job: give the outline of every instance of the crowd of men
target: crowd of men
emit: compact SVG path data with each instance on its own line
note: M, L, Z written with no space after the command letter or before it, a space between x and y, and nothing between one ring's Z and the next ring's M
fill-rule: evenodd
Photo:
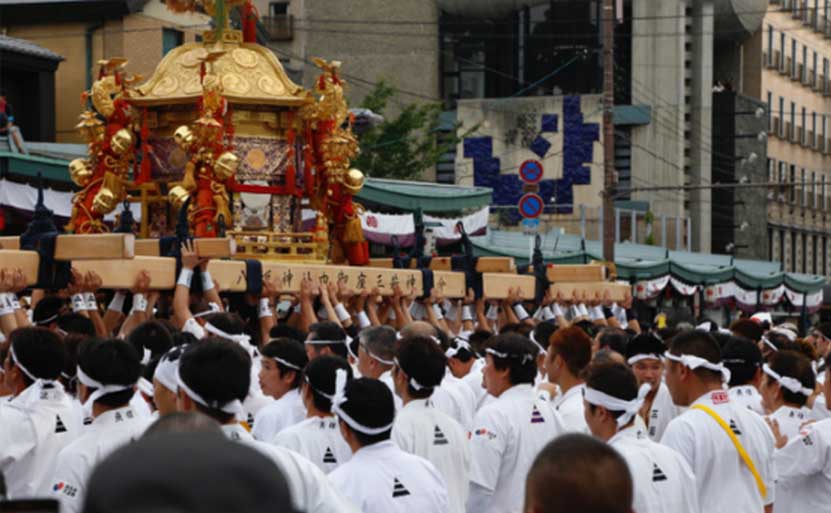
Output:
M589 304L548 297L540 304L473 297L451 301L436 295L356 293L337 283L321 284L304 280L298 295L286 295L266 279L260 295L220 296L203 260L184 247L181 272L174 293L152 292L149 274L142 273L131 291L102 291L96 274L76 275L68 289L52 293L34 290L29 297L19 271L0 269L0 350L4 373L0 385L0 489L9 501L47 497L59 500L61 512L191 512L536 513L831 512L831 380L825 379L831 341L831 325L822 324L801 336L794 325L774 325L768 315L739 319L724 330L713 323L642 330L625 304Z

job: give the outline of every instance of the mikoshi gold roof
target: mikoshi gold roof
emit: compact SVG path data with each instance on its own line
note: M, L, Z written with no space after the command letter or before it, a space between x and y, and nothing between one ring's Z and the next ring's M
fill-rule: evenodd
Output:
M200 66L205 60L208 73L215 74L219 79L224 97L232 104L248 104L282 106L299 106L313 101L307 91L289 79L279 61L271 51L264 47L256 44L238 42L206 43L188 43L171 50L162 60L149 80L137 88L130 98L130 102L138 106L154 106L195 102L202 96L203 90L200 78Z

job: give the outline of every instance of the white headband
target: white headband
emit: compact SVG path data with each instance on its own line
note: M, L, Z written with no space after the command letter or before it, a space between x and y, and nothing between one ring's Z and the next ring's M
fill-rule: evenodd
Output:
M778 347L769 340L766 336L762 336L762 342L774 351L778 353Z
M546 355L547 355L547 350L536 340L535 335L533 329L529 334L529 339L539 350L541 354Z
M651 360L655 360L662 361L661 355L653 353L643 353L634 355L627 360L627 362L630 366L640 361L651 359Z
M305 378L305 381L312 390L327 399L333 402L334 396L333 394L328 394L317 388L313 386L310 380L309 379L308 375L305 375L304 380Z
M153 385L150 381L143 377L138 380L137 386L140 392L150 397L154 397L154 389Z
M375 360L382 364L391 366L396 364L396 360L388 360L384 359L370 351L367 347L365 343L359 341L359 344L370 357Z
M283 365L284 366L297 371L301 371L302 369L303 368L286 360L282 358L274 356L269 357L269 358Z
M343 369L336 369L336 382L335 393L332 398L332 412L334 413L349 426L354 430L370 436L382 434L392 429L393 423L377 428L365 426L354 419L341 409L341 405L345 403L348 399L345 394L345 390L347 378L347 372Z
M474 353L468 341L462 338L457 337L454 341L457 347L451 347L446 350L445 355L448 358L456 357L461 350L466 350L472 353Z
M343 344L347 342L344 340L305 340L306 345L307 344L318 345L341 344Z
M434 389L437 387L435 386L426 386L422 385L414 378L410 376L408 383L417 391L423 390ZM401 371L406 373L401 366L397 358L395 358L394 361L395 364Z
M724 383L729 383L731 374L729 370L720 363L719 364L715 364L703 358L692 355L674 355L668 351L664 353L664 357L672 361L678 362L692 370L694 370L700 367L722 374L722 379Z
M799 380L795 378L787 376L782 376L770 368L768 364L763 365L763 371L769 376L775 379L783 387L794 393L798 393L809 397L813 394L814 390L803 386Z
M794 342L797 338L797 334L789 329L785 328L777 328L779 327L769 330L769 333L778 334L786 337L790 342Z
M203 327L206 331L214 335L237 343L241 345L247 349L250 344L251 338L248 334L229 334L212 325L211 323L206 323Z
M175 360L168 357L173 351L183 351L178 346L169 351L159 362L154 372L153 378L156 380L171 392L176 393L177 391L177 381L176 376L179 362L177 357Z
M516 355L497 351L491 348L486 348L485 352L499 358L504 359L514 358L520 360L521 364L524 364L535 359L535 356L528 354Z
M587 386L584 389L584 400L590 404L603 407L610 411L620 411L625 412L616 419L618 429L624 427L640 410L647 395L651 390L651 384L645 383L639 388L637 397L633 400L627 401L609 395L605 393L591 388Z
M176 375L178 387L182 389L193 401L205 407L221 411L228 414L238 415L243 412L243 405L237 398L229 402L223 403L216 401L209 402L190 388L183 381L177 367Z
M695 329L697 331L710 332L712 328L712 323L709 321L705 321L698 325Z
M26 376L35 383L40 385L51 384L55 384L56 380L52 380L43 378L38 378L25 367L19 360L16 355L13 344L10 344L9 348L12 361L21 371Z
M39 326L40 326L51 323L57 319L59 315L55 313L55 315L49 317L45 319L40 320L34 323Z
M149 363L152 358L152 351L145 347L143 349L143 354L142 359L140 363L145 366Z
M354 339L348 335L347 334L345 345L346 343L346 347L348 355L352 356L355 360L358 360L358 355L353 352L351 343L352 343Z
M216 313L221 312L221 308L217 303L213 302L209 302L207 310L200 312L191 316L194 318L199 318Z
M123 391L132 390L135 384L124 385L120 384L108 384L106 385L88 376L79 365L77 368L77 377L79 382L90 388L96 388L95 392L92 393L84 404L84 408L91 408L92 404L102 396Z

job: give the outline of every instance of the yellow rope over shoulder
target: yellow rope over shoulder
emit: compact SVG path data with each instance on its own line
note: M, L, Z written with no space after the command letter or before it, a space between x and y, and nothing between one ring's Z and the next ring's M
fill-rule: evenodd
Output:
M707 406L699 404L692 407L692 409L697 409L705 412L717 422L730 438L739 455L752 474L763 499L767 496L767 491L763 480L751 458L731 428L714 410Z

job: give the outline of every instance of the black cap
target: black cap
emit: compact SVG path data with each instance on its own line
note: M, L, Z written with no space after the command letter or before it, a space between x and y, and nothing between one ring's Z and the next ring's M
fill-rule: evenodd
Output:
M277 507L281 512L294 513L288 485L283 473L272 460L253 448L229 440L219 433L168 433L141 439L116 451L99 464L91 476L83 509L83 513L144 513L153 512L176 513L270 513Z

